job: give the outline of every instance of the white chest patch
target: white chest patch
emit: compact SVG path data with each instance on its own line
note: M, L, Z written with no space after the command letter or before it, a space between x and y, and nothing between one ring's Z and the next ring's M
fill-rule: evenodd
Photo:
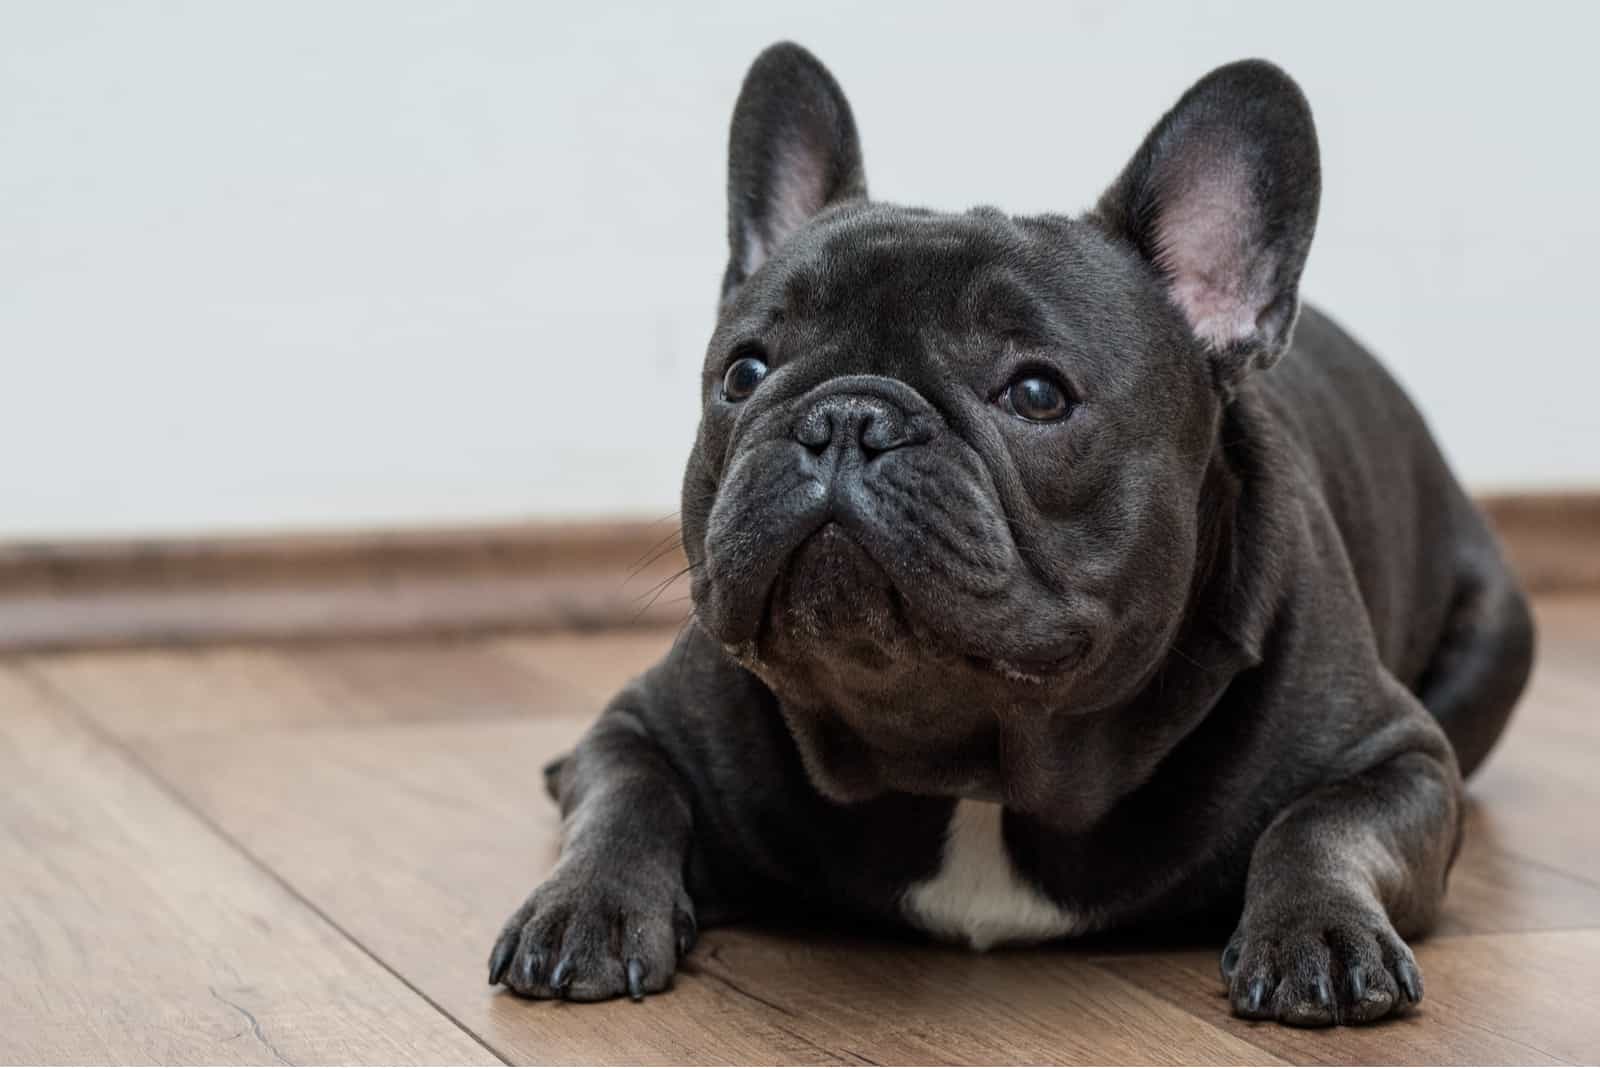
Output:
M979 951L1001 943L1043 941L1083 930L1081 921L1055 904L1017 872L1005 846L1002 833L1002 808L998 803L964 800L958 802L948 826L941 869L934 877L910 888L903 897L903 907L913 923L932 933L951 940L963 941Z

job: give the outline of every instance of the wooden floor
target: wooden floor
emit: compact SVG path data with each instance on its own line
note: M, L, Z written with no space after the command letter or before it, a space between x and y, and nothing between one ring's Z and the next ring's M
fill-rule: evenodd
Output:
M559 823L539 787L540 763L573 739L616 685L660 653L670 632L100 652L0 659L0 1060L10 1062L1075 1062L1589 1062L1600 1058L1600 597L1542 601L1543 647L1537 678L1502 747L1473 784L1468 833L1441 931L1418 947L1428 998L1413 1016L1371 1029L1304 1032L1231 1020L1216 977L1216 947L1161 952L1063 948L978 954L886 941L732 929L707 931L672 993L640 1004L567 1005L523 1002L485 986L485 956L501 921L556 857Z

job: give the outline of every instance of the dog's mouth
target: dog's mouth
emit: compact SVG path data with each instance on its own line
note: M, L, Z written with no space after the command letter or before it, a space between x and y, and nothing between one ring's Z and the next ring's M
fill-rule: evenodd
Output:
M1088 641L1073 641L1047 655L994 655L963 635L954 620L926 617L861 541L839 522L830 519L800 541L766 592L759 627L753 639L725 648L748 667L797 658L848 661L867 668L887 668L899 659L952 663L1012 684L1043 687L1083 662Z
M1051 658L1014 658L998 659L964 654L965 661L976 669L1003 677L1009 681L1037 686L1041 686L1068 672L1084 658L1082 652L1076 649L1068 655Z
M912 634L911 617L906 602L887 571L861 543L838 522L830 519L802 540L791 553L768 592L763 617L763 631L772 636L786 634L834 644L869 643L890 647Z

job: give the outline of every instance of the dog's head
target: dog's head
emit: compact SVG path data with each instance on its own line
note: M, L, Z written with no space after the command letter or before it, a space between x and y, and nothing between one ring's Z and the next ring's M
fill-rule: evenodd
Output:
M1080 217L1013 218L991 208L951 215L870 201L853 115L833 77L804 49L783 43L763 52L748 74L732 121L728 191L730 258L702 380L703 416L683 489L683 529L698 623L778 694L817 786L842 801L889 790L993 796L1008 721L1104 712L1133 696L1160 667L1188 610L1202 553L1204 496L1224 404L1248 371L1272 364L1288 346L1320 192L1316 141L1307 102L1285 74L1263 61L1231 64L1203 78L1160 120L1095 209Z

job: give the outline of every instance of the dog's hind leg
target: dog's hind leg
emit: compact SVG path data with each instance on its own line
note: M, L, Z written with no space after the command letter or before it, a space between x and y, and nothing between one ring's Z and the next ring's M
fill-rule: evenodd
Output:
M1479 766L1498 739L1528 678L1534 658L1535 630L1528 603L1487 529L1481 542L1467 554L1443 638L1417 686L1417 697L1442 726L1455 751L1463 778Z

